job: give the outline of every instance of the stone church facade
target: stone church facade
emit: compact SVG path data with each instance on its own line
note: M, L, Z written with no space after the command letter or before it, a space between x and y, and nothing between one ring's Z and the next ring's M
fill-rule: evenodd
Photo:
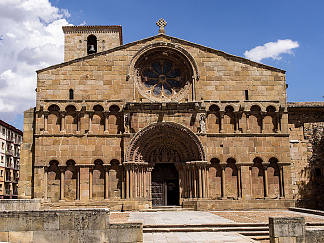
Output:
M285 71L170 36L164 33L165 23L159 21L160 30L158 35L127 44L122 44L122 30L120 26L63 26L65 37L65 62L37 71L36 107L25 112L24 139L21 162L19 189L19 198L39 198L45 207L84 207L91 206L130 210L162 205L178 205L199 209L285 208L294 205L292 181Z

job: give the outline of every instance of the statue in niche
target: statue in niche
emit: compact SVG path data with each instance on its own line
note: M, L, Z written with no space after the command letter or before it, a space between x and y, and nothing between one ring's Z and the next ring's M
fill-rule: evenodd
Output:
M124 116L124 120L125 132L128 133L129 133L130 121L130 114L128 113L127 112Z
M199 122L200 124L200 128L199 132L202 133L206 133L206 115L204 114L200 114Z

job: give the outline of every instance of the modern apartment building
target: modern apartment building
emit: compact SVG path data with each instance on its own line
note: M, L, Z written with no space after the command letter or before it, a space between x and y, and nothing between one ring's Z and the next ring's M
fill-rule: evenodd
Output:
M17 198L18 194L19 165L20 157L20 147L22 143L23 132L16 128L1 120L0 121L0 199L6 199Z

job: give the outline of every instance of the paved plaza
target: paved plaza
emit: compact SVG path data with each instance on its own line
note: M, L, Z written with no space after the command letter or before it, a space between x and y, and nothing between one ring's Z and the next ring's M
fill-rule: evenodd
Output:
M128 220L131 222L137 221L138 222L143 222L144 225L184 225L215 224L230 224L236 222L208 212L196 211L160 211L158 212L130 212ZM167 242L188 243L194 242L205 243L215 243L226 242L245 243L256 242L249 238L233 232L152 232L152 233L143 233L144 243L163 243Z
M307 224L308 223L324 223L324 216L291 211L287 210L250 210L246 211L171 211L143 212L112 212L110 217L111 223L136 222L141 222L147 228L161 227L165 229L169 226L174 229L174 227L182 229L197 225L212 225L251 224L267 224L269 216L280 217L304 217ZM193 232L189 230L186 232L176 232L172 230L174 232L143 232L144 243L171 242L179 243L186 242L206 242L210 243L219 242L238 242L242 243L249 242L259 242L235 232ZM261 242L270 242L266 240Z
M216 215L209 212L199 211L160 211L156 212L131 212L129 216L129 221L132 222L136 221L143 222L144 225L189 225L210 224L219 224L234 223L234 221L225 218L221 216Z

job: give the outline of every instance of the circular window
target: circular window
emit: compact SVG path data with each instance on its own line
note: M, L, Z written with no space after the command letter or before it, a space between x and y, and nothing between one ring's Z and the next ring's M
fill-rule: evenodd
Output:
M139 88L139 92L145 97L155 101L177 101L182 98L188 89L192 81L192 72L190 66L185 58L175 51L159 49L143 55L138 61L135 67L137 70L137 83Z

